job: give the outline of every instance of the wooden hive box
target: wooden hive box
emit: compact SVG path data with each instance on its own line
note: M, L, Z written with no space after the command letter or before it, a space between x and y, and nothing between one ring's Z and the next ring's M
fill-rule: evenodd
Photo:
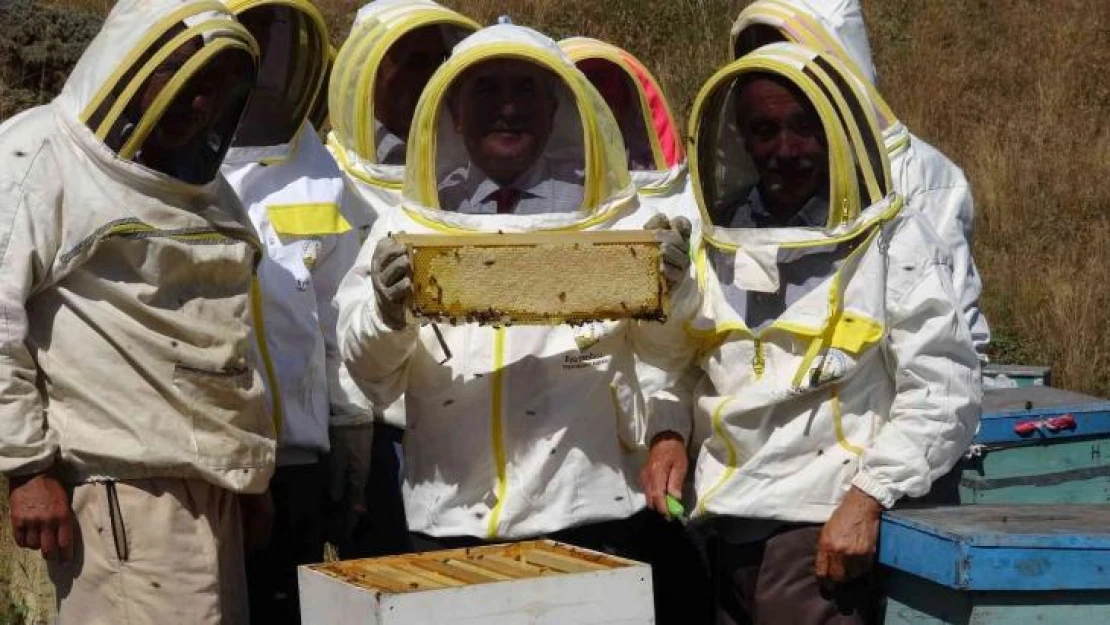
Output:
M1110 623L1110 507L1097 505L981 505L898 510L884 515L880 531L879 561L885 594L884 625L996 625L1057 624L1081 625Z
M421 318L462 322L533 324L575 323L607 319L665 319L665 287L660 268L660 245L651 230L585 232L445 235L429 234L400 234L393 237L411 249L414 273L414 313Z
M1073 503L1110 503L1110 401L1057 388L1031 386L1022 388L989 390L984 393L982 421L970 453L957 467L959 483L959 501L964 504Z
M299 574L302 622L306 625L626 625L645 625L655 622L649 565L550 541L530 541L521 543L338 562L300 567Z

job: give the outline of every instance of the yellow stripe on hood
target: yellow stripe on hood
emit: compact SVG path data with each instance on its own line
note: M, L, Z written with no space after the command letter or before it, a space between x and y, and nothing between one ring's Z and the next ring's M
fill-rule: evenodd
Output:
M889 163L871 102L855 78L843 65L796 44L781 43L763 47L718 71L703 87L696 98L691 115L688 133L691 144L689 156L695 196L705 224L705 238L708 243L727 249L734 246L728 233L731 229L713 225L705 199L701 142L703 131L715 128L706 124L721 118L725 92L743 75L753 73L774 74L794 84L813 105L821 120L827 138L830 177L828 230L846 236L861 231L867 224L859 219L864 208L875 203L890 193ZM858 180L868 181L867 198L861 193ZM825 244L825 236L816 236L815 240ZM796 241L789 244L796 247L802 245ZM856 103L858 110L850 106L849 102Z
M588 228L610 219L634 206L636 196L627 167L620 131L612 112L593 86L553 40L533 30L509 24L500 24L480 30L456 46L451 57L432 77L418 103L408 141L409 157L403 190L404 206L410 216L433 228L458 231L483 229L461 225L458 221L479 222L483 216L465 215L439 210L437 163L437 147L440 117L450 89L468 68L485 61L500 58L515 58L536 64L552 72L568 89L580 116L585 164L584 200L578 212L548 217L545 224L529 219L525 230L563 230Z
M576 37L560 41L559 45L575 64L592 59L597 59L607 61L622 71L623 76L634 87L639 106L640 115L651 145L655 169L660 170L668 169L660 139L656 129L654 116L640 78L629 64L628 59L629 53L616 46L594 39L583 37ZM667 110L672 126L678 128L668 104ZM663 93L653 75L649 77L660 94Z
M176 29L190 29L195 27L207 46L219 39L233 40L257 57L257 44L241 25L237 24L221 3L213 0L120 0L106 18L100 31L85 50L55 102L62 113L83 124L93 121L96 126L115 123L115 119L107 119L108 109L115 108L117 95L130 85L134 77L143 70L147 60L161 52L168 42L167 34Z
M376 164L374 128L373 88L380 64L386 53L397 40L413 30L427 26L437 26L456 29L461 33L475 32L481 27L476 22L456 12L428 0L379 0L365 6L358 12L350 34L336 55L328 87L328 104L334 140L347 158L372 166ZM387 186L400 180L369 180L371 184L379 182Z
M833 54L846 63L868 81L874 83L876 74L869 45L868 37L859 0L756 0L742 11L731 29L730 53L735 59L752 50L738 50L737 46L743 32L754 25L763 25L775 28L786 40Z
M897 120L891 109L875 88L876 75L859 0L830 0L826 2L807 0L756 0L741 12L731 29L730 52L735 59L750 51L738 49L743 34L750 28L761 26L773 28L788 42L797 43L832 56L841 62L866 85L881 128L885 130L896 126ZM899 146L889 145L890 150Z
M293 141L296 133L310 116L317 101L326 97L327 86L326 80L330 58L329 32L323 16L314 4L308 0L223 0L230 11L237 16L249 11L266 7L287 7L299 13L302 19L306 20L315 41L315 47L308 41L301 43L318 52L315 58L308 59L307 66L312 73L311 79L306 81L303 93L292 94L297 103L293 128L298 129L288 141ZM302 65L296 64L289 69L297 69Z

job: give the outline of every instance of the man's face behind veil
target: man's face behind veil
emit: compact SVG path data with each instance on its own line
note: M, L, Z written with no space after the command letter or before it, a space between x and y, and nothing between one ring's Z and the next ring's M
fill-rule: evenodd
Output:
M803 207L810 198L825 192L828 185L828 156L827 143L821 121L810 102L794 87L781 79L766 76L757 76L741 85L737 110L740 133L759 175L759 190L769 210L786 220Z
M451 100L453 121L457 130L461 132L472 160L491 178L501 184L507 184L534 165L543 152L551 133L557 101L553 92L558 79L547 70L526 61L515 59L495 59L473 66L463 75Z
M254 82L254 68L250 57L238 51L226 51L218 54L187 81L170 103L142 146L140 161L147 166L190 183L208 182L215 172L194 170L199 163L194 163L195 155L214 151L196 149L214 140L228 141L225 134L234 128L217 128L237 118ZM140 92L137 103L140 116L151 107L159 95L188 60L202 48L200 42L194 39L184 44L168 57L151 75Z
M374 91L374 106L375 116L390 131L403 139L407 139L416 106L425 87L434 73L447 58L448 52L440 26L430 25L413 30L400 37L387 51L378 69Z

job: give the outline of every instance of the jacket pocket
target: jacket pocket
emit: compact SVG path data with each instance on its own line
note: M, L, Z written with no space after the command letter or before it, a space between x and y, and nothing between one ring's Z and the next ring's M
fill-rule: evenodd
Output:
M177 364L174 371L174 384L187 402L192 420L192 430L196 452L202 463L215 466L238 466L250 463L249 455L253 437L259 435L272 438L274 434L273 425L265 415L258 382L253 369L244 365L216 371Z
M832 394L827 394L825 401L798 411L783 422L770 421L764 427L768 437L764 443L744 452L750 452L750 459L742 469L754 476L769 478L780 478L790 476L806 470L811 464L824 462L830 453L839 456L840 448L837 437L837 425L832 404L829 400ZM785 413L790 404L778 408ZM800 406L795 403L795 411Z

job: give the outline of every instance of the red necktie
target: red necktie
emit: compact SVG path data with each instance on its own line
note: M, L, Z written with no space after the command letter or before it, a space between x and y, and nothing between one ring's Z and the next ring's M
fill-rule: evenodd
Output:
M496 201L496 210L498 214L512 213L521 196L521 192L515 188L507 187L497 189L489 195Z

